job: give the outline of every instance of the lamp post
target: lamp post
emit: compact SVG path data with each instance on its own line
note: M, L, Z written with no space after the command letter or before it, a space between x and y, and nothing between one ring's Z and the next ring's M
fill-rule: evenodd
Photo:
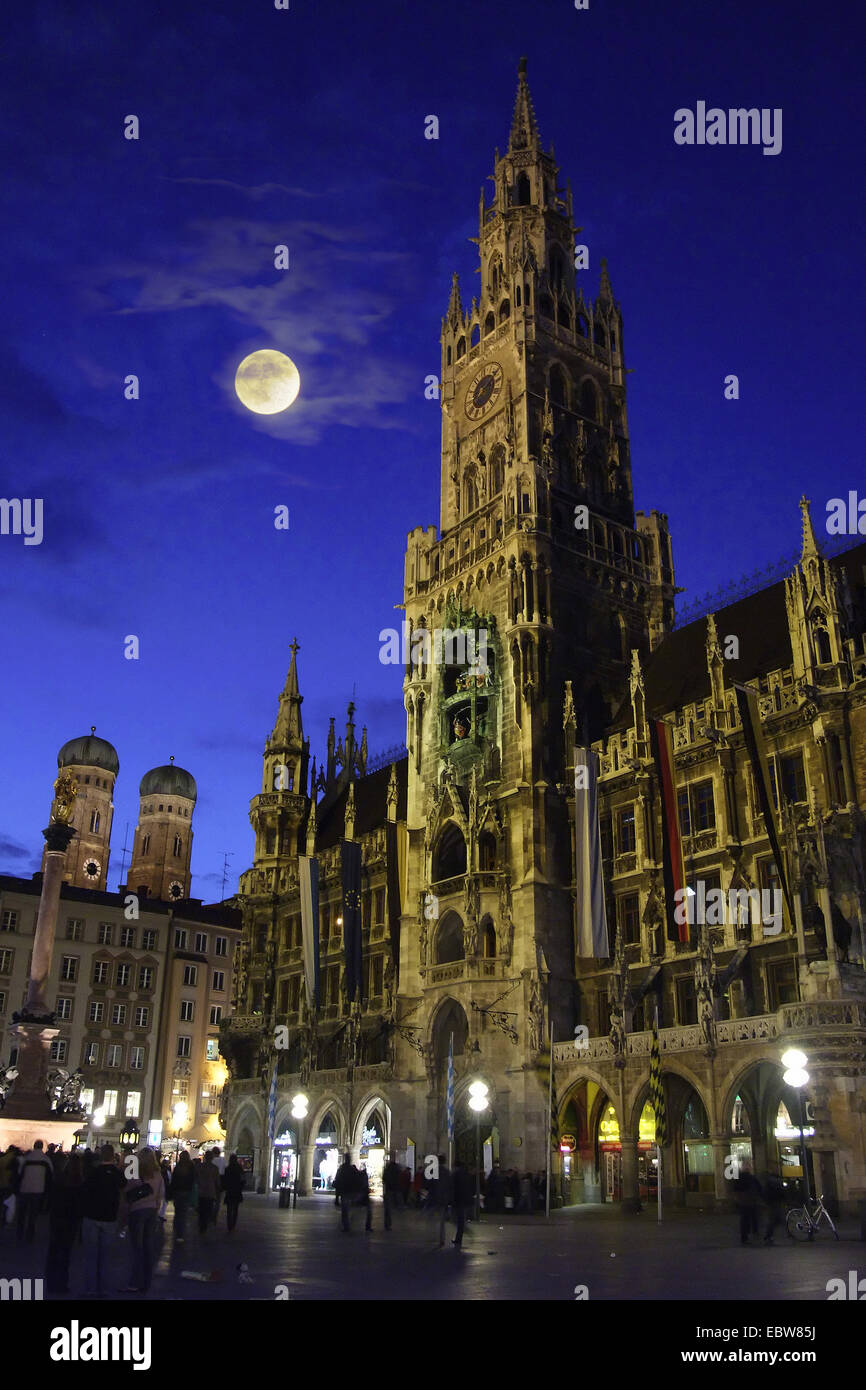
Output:
M809 1082L809 1073L804 1069L809 1058L799 1049L789 1049L782 1055L781 1062L786 1069L783 1075L784 1082L796 1092L798 1097L801 1161L803 1174L804 1196L807 1201L811 1199L804 1131L804 1102L802 1090Z
M105 1124L106 1114L104 1106L101 1106L94 1110L90 1118L90 1122L91 1128L97 1131ZM98 1133L96 1137L98 1138Z
M120 1143L122 1147L136 1148L140 1139L140 1132L133 1120L129 1119L120 1134Z
M475 1221L480 1220L480 1175L482 1163L480 1132L480 1115L488 1106L488 1087L483 1081L477 1080L469 1085L469 1105L476 1115L476 1156L477 1160L476 1181Z
M297 1093L292 1099L291 1115L296 1121L301 1121L307 1118L309 1105L308 1097L303 1093ZM296 1162L296 1168L293 1186L293 1209L297 1205L298 1171L300 1166L301 1148L299 1141ZM298 1131L298 1138L300 1142L300 1125ZM304 1186L302 1195L306 1195L306 1190Z
M176 1161L179 1154L179 1144L180 1136L188 1121L188 1104L184 1101L178 1101L173 1107L171 1123L171 1127L175 1130L176 1142Z

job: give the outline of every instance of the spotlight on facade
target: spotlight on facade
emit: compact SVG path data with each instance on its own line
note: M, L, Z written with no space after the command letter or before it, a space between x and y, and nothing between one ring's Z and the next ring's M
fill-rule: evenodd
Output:
M306 1118L308 1113L309 1101L307 1097L303 1093L299 1093L292 1098L292 1106L291 1113L292 1117L299 1120Z
M793 1070L801 1070L805 1067L808 1060L806 1054L799 1050L792 1048L783 1053L781 1058L782 1064L786 1069Z
M487 1108L488 1087L483 1081L475 1081L469 1087L469 1106L473 1111L480 1112Z

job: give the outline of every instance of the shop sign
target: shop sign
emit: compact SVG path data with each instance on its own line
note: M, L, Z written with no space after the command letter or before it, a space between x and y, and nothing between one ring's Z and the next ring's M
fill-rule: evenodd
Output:
M362 1144L365 1146L378 1146L382 1142L375 1128L368 1129L364 1128L362 1136Z
M573 1152L576 1146L576 1140L574 1136L569 1134L561 1135L560 1148L561 1152L565 1153L569 1153Z
M286 1130L284 1133L273 1141L275 1147L293 1147L294 1142L292 1133Z

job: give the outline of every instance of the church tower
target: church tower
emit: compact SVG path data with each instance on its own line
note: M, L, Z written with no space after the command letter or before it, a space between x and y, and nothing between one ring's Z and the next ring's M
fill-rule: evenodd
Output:
M554 1011L557 1036L569 1036L573 1003L573 873L568 797L569 743L594 741L628 696L633 648L645 658L672 624L675 589L666 517L634 513L626 397L623 319L604 260L594 300L577 281L586 253L578 244L570 190L561 188L553 148L543 149L522 60L507 151L495 154L492 201L479 204L479 292L466 307L455 275L441 333L441 530L418 528L408 536L404 596L410 655L404 683L409 758L408 820L419 908L418 995L430 1013L436 1075L439 1066L438 1013L470 1043L476 1042L504 1067L524 1069L527 1081L511 1080L512 1103L523 1105L528 1133L541 1123L534 1062ZM484 982L519 985L524 995L513 1007L528 1024L514 1046L483 1012ZM464 659L481 648L485 662Z
M175 765L172 757L169 764L151 770L141 779L139 823L136 827L131 861L127 876L127 886L131 891L162 900L177 901L189 898L191 882L190 866L193 834L192 821L197 795L196 783L191 774Z
M107 885L111 831L114 811L113 791L119 768L118 754L109 742L96 736L94 725L89 734L70 740L58 751L58 773L69 772L79 787L71 822L77 833L66 852L64 880L75 887L106 891Z
M308 812L307 789L309 754L309 740L304 740L301 711L303 698L299 691L297 664L298 643L294 639L291 645L291 661L273 730L266 741L263 759L262 792L251 800L250 819L255 835L254 864L266 872L273 870L281 859L293 858L304 849L299 843L299 832Z

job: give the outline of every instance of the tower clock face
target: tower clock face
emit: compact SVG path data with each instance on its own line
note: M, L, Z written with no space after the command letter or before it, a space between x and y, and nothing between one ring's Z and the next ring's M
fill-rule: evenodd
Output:
M85 862L83 866L84 872L87 877L94 880L98 878L101 872L101 864L96 858L90 857Z
M172 899L181 899L183 892L183 886L179 881L175 880L169 884L169 894Z
M496 361L484 364L470 381L466 394L464 407L466 416L471 420L478 420L493 407L501 391L504 379L503 370Z

